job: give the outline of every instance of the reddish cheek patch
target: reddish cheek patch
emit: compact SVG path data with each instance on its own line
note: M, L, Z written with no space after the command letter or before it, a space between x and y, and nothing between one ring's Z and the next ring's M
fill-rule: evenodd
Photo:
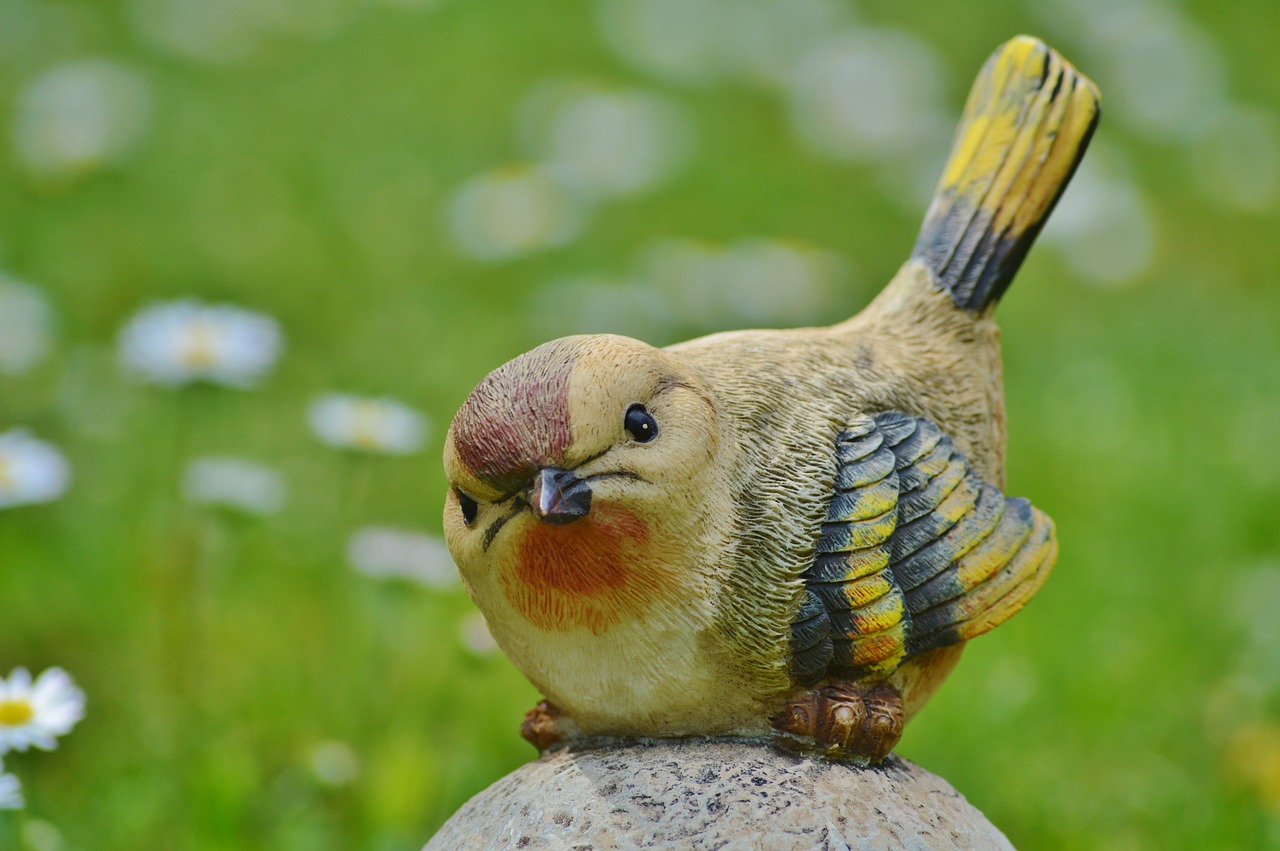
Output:
M537 525L526 531L518 546L518 564L503 574L503 588L512 605L534 625L546 631L563 631L582 626L598 634L625 617L640 614L659 594L670 575L669 567L652 556L646 524L625 510L601 506L585 519L565 526Z

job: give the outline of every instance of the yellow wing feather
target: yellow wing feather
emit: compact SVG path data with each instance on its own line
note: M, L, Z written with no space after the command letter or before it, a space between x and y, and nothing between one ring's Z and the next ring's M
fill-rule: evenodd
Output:
M854 679L887 675L910 656L977 636L1008 619L1022 607L1044 581L1057 555L1053 523L1024 499L1006 498L997 488L978 479L951 441L927 420L892 412L858 419L839 437L837 487L817 545L814 563L804 575L806 599L793 627L793 676L804 683L827 677Z

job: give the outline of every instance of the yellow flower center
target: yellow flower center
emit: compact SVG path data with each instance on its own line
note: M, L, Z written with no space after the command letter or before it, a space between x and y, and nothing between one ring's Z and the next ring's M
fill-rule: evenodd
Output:
M181 364L190 369L199 369L213 367L218 361L217 336L213 329L206 325L199 323L191 325L180 356Z
M12 469L13 465L9 458L0 453L0 491L5 491L14 490L15 482Z
M0 726L18 726L26 723L34 717L34 711L31 705L27 700L21 699L17 700L6 700L0 701Z
M351 441L354 445L368 449L382 449L385 445L385 429L383 423L385 416L381 406L374 404L363 402L357 404L354 410Z

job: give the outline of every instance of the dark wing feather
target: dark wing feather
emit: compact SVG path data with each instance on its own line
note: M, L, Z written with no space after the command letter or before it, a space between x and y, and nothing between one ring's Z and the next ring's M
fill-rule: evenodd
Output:
M872 417L860 417L839 435L835 448L837 467L834 491L817 541L815 559L804 575L805 597L792 625L792 673L797 682L812 683L826 677L853 679L888 674L913 655L980 635L1013 615L1043 582L1057 554L1052 522L1023 499L1005 498L999 489L979 479L947 436L928 420L890 411Z
M806 681L820 677L829 665L832 657L831 625L824 603L813 591L806 589L805 600L792 625L792 666L793 676Z

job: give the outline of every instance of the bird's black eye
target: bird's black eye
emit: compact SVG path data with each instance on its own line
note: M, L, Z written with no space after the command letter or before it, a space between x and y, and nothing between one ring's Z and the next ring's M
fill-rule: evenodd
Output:
M454 491L457 497L462 517L465 525L470 526L474 523L478 512L478 503L472 498L459 489L455 488Z
M624 420L624 427L634 440L641 443L645 443L654 439L658 433L658 427L656 421L643 405L633 404L627 410Z

